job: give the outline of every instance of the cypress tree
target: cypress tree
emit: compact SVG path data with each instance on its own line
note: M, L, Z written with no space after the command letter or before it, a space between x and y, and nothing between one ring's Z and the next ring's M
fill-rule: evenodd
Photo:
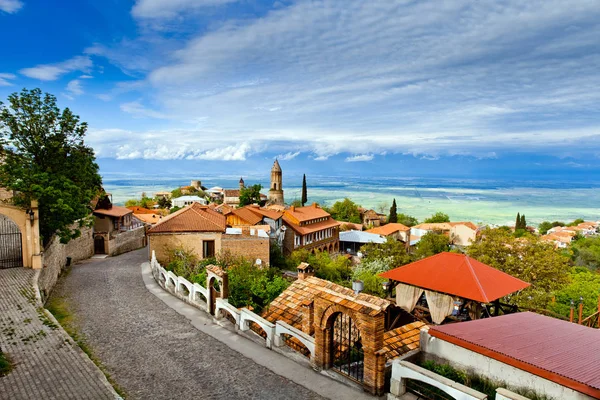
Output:
M388 219L388 223L397 223L397 207L396 202L394 197L392 205L390 209L390 213Z
M521 229L527 229L527 225L525 216L524 213L521 217Z
M520 229L521 224L521 220L520 213L518 213L516 217L515 227L515 231L516 230Z
M303 178L302 188L301 199L301 203L303 207L307 202L307 189L306 180L306 176L304 173Z

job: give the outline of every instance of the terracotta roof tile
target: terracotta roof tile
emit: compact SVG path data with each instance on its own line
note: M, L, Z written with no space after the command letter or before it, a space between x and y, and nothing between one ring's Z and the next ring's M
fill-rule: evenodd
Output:
M319 222L302 226L299 225L290 220L284 214L283 219L286 225L295 231L303 235L319 231L324 229L331 228L339 226L339 222L335 221L330 217L324 221Z
M244 207L240 208L231 210L233 214L237 216L251 225L255 225L262 221L262 216L258 215L250 210Z
M160 214L160 211L158 210L153 210L145 208L138 206L130 206L125 208L129 208L127 209L132 210L134 214Z
M417 321L389 331L384 332L383 343L383 350L387 359L390 360L401 356L411 350L419 347L420 341L420 332L423 327L427 325L422 322Z
M133 212L133 211L125 207L123 207L114 205L109 209L97 209L92 213L96 214L108 216L113 217L122 217L126 215L134 213Z
M244 207L245 208L263 217L266 217L275 220L277 220L283 216L283 212L281 211L259 207L258 205L249 205Z
M226 228L226 218L221 214L209 208L198 203L194 203L164 218L147 232L150 234L157 233L197 232L225 232Z
M290 216L299 221L304 222L319 218L330 217L330 214L315 204L310 206L300 207L291 207L285 211L285 215Z
M409 231L411 228L404 225L400 223L388 223L388 224L378 227L373 228L366 231L366 232L371 233L387 236L395 233L399 231Z
M224 191L223 189L224 197L239 197L240 195L240 190L238 189L225 189Z

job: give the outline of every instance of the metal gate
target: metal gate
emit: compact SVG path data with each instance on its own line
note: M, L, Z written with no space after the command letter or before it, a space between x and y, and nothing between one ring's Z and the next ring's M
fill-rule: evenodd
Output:
M23 267L22 235L18 225L9 218L3 215L0 215L0 269L19 267Z
M332 367L335 371L360 383L363 383L364 363L364 354L360 332L350 317L342 313L338 313L333 324L333 338L331 350Z

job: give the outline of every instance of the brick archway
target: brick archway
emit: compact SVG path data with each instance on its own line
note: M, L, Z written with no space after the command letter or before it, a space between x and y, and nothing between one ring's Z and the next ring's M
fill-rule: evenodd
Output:
M371 308L362 307L355 309L337 303L335 297L324 295L317 295L314 301L315 341L315 366L322 369L330 369L332 365L333 335L333 325L336 315L341 314L349 316L360 332L363 352L364 356L363 387L366 391L376 395L382 395L384 391L385 375L385 356L377 352L383 348L383 335L385 327L385 311L374 313Z

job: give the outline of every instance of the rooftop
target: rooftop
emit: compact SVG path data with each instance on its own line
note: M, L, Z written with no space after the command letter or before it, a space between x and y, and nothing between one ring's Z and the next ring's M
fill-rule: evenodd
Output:
M386 332L384 333L383 342L383 350L386 354L386 358L389 360L399 357L408 352L420 348L420 332L422 328L428 326L421 321L417 321Z
M157 233L199 232L225 232L226 228L226 218L221 214L209 208L198 203L193 203L192 205L185 207L178 211L164 218L147 232L150 234Z
M239 197L240 195L240 190L238 189L224 189L223 192L225 197Z
M313 205L302 207L295 207L293 206L286 210L285 212L284 219L287 215L289 221L291 217L301 223L304 222L319 218L330 217L330 214L314 203Z
M302 226L294 223L294 222L288 220L284 214L284 220L288 225L292 229L302 235L304 235L322 230L339 226L339 222L336 221L331 218L327 219L323 221Z
M388 279L417 287L481 302L488 303L529 286L530 284L480 262L463 254L444 252L383 273L379 276Z
M377 234L361 231L353 230L348 231L343 231L339 233L339 240L344 242L367 243L385 243L387 239Z
M94 214L102 215L112 217L122 217L126 215L134 213L133 212L133 211L125 207L120 206L112 205L112 207L107 209L98 209L94 210Z
M498 317L432 327L428 330L430 335L528 372L596 398L600 398L600 364L597 359L600 352L600 330L529 312L523 312Z
M240 208L234 209L230 212L245 221L249 223L247 224L253 225L257 224L262 221L262 216L252 211L245 207L242 208Z
M463 225L468 227L473 230L477 230L478 228L474 223L467 221L465 222L455 222L433 223L426 223L418 224L412 228L426 230L449 230L453 227L459 225Z
M277 220L283 216L283 212L278 210L272 209L263 208L257 205L249 205L244 207L255 213L273 220Z
M367 232L380 235L387 236L395 233L401 231L409 231L411 228L404 225L400 223L388 223L388 224L378 227L373 228L366 231Z
M152 210L138 206L128 206L130 207L125 207L127 208L133 212L135 214L160 214L160 211L156 210Z

